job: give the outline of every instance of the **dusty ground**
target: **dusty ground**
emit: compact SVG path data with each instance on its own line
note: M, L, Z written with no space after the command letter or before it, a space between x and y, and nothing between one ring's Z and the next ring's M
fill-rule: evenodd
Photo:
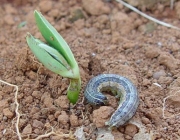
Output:
M20 121L18 126L22 139L34 139L46 133L50 132L53 126L55 134L43 139L51 140L68 139L73 138L73 133L83 125L86 139L96 139L99 127L105 128L104 122L109 119L110 115L118 105L113 96L108 95L112 106L95 107L88 104L83 95L84 87L90 78L101 73L113 73L125 76L132 80L138 88L140 100L140 104L135 115L129 123L111 131L116 140L132 139L140 133L149 134L150 139L163 140L175 140L180 139L180 106L180 92L180 80L179 76L180 66L180 31L160 26L153 23L131 11L116 2L93 2L77 0L69 1L64 0L50 1L45 1L31 0L22 2L9 0L8 2L1 2L0 11L0 79L13 84L17 85L19 89L17 97L19 104ZM68 84L68 80L45 69L34 57L26 43L25 37L27 32L29 32L38 38L42 38L35 24L32 12L36 9L40 10L50 22L61 34L69 44L79 65L83 84L79 101L75 106L70 105L66 97L66 91ZM0 87L0 139L5 140L17 140L18 138L15 126L17 122L15 98L15 92L14 87L9 86L1 82ZM152 11L144 9L146 13L164 21L171 23L179 27L180 7L180 3L176 2L173 10L163 4L159 4L154 7ZM26 21L24 26L19 24Z

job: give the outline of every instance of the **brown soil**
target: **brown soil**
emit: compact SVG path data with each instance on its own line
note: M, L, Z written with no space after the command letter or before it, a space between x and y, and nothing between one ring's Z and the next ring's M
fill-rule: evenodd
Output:
M87 103L84 97L83 92L86 84L90 78L102 73L113 73L125 76L132 80L138 88L140 100L140 104L134 117L133 121L142 125L145 129L145 133L151 134L151 139L162 140L173 140L180 139L180 114L180 98L179 94L180 86L180 45L180 32L176 30L157 25L131 11L119 4L115 1L111 2L90 0L75 0L71 1L63 0L46 1L30 0L24 1L18 0L10 1L1 1L0 12L0 79L12 84L17 85L19 89L17 97L19 105L20 121L18 126L22 139L34 139L53 130L52 135L43 139L50 140L69 139L74 137L73 134L77 128L84 126L84 130L86 139L96 139L97 135L97 127L105 127L104 122L108 120L111 114L118 106L113 96L109 95L111 106L95 107ZM66 96L66 90L68 86L68 79L62 77L49 71L42 66L32 54L26 43L25 37L27 32L43 40L35 24L33 13L35 9L40 10L48 20L61 34L71 47L80 68L81 76L83 83L80 97L78 103L74 106L70 104ZM5 140L17 140L18 138L15 126L17 122L15 98L15 92L14 87L1 83L0 86L0 139ZM164 21L171 23L179 27L180 3L175 3L174 10L170 10L169 6L158 5L151 10L145 12ZM141 128L130 122L127 124L111 131L116 140L133 139L133 137L141 131ZM24 25L19 24L26 21Z

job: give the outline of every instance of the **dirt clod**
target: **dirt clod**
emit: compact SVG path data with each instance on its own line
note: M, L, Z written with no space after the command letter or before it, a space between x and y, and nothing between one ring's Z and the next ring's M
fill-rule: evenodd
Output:
M78 122L78 118L75 114L71 114L73 115L70 115L70 122L71 126L76 127L80 124Z
M43 128L44 124L40 121L36 120L34 120L32 126L36 128Z
M125 129L125 134L126 134L132 137L138 132L138 130L136 126L132 124L128 124Z
M62 95L64 96L61 96L57 99L54 101L54 104L57 106L61 107L63 109L68 109L69 107L69 101L66 95Z
M24 135L31 134L32 133L32 129L31 124L28 124L23 130L22 132Z
M93 111L93 122L96 126L96 127L100 128L98 127L104 127L105 126L105 122L107 122L111 115L114 111L115 110L111 107L105 106L103 106L98 109Z
M63 125L68 125L69 119L69 117L65 111L61 111L61 113L58 117L58 122Z
M9 108L5 108L4 110L3 108L3 112L4 116L9 117L7 118L12 118L14 114L14 113L9 110Z

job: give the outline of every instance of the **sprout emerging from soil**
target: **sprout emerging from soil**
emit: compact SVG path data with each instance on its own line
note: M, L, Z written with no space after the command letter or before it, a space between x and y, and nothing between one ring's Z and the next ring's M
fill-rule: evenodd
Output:
M34 13L35 19L39 30L44 38L47 42L49 44L46 44L32 36L30 33L27 33L27 38L26 36L27 43L33 53L42 64L47 68L53 72L70 79L70 84L67 91L67 95L70 102L74 104L76 103L78 99L81 86L81 80L78 65L70 48L66 42L62 37L56 30L44 17L41 13L35 10Z

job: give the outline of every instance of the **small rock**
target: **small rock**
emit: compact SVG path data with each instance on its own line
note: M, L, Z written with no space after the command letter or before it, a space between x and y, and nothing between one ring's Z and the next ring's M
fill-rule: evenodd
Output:
M22 127L26 125L27 124L28 124L26 119L20 119L19 122L19 129L24 128Z
M73 115L70 115L70 122L71 126L76 127L77 127L79 123L78 122L78 118L75 114L71 114Z
M59 110L55 112L54 117L57 118L58 118L58 117L61 113Z
M36 128L35 130L34 128L34 133L40 135L41 131L40 130Z
M142 117L142 122L145 124L149 124L150 122L150 120L148 118L144 117Z
M61 115L59 115L58 120L59 123L65 125L67 125L69 121L69 117L65 111L61 111Z
M143 79L143 83L142 81L143 86L147 86L151 84L151 81L147 79Z
M168 101L170 102L170 104L176 107L179 107L180 105L180 97L178 93L176 96L171 96L169 99L168 97Z
M52 107L53 103L53 99L51 98L49 93L47 92L45 92L41 98L41 99L46 107Z
M116 12L112 14L110 22L110 25L113 32L119 32L121 34L127 34L129 33L134 29L135 25L133 24L128 24L134 22L131 17L130 17L126 14L122 12ZM119 35L119 39L120 37L122 35Z
M148 23L140 25L138 29L140 31L143 33L150 33L154 31L157 27L157 24L151 21L148 22Z
M100 0L96 1L98 0L82 0L83 7L85 10L87 12L92 15L99 15L106 14L110 13L110 8L107 6L109 5L107 5Z
M32 126L36 128L41 128L45 125L40 121L36 120L33 120L33 122Z
M62 108L63 109L68 109L69 107L69 101L66 95L63 95L61 96L57 99L54 101L54 104Z
M71 13L71 17L68 19L72 22L74 22L80 19L84 19L85 17L85 16L82 10L80 9L76 9Z
M154 47L155 46L149 46L145 48L145 56L148 58L152 58L150 59L157 57L159 54L160 50L159 49Z
M36 112L40 112L40 108L38 107L32 107L30 113L32 115L38 113Z
M44 1L40 1L39 5L40 11L44 13L50 11L52 9L53 5L52 1L46 0L42 0Z
M33 97L31 96L27 96L25 99L25 103L29 104L28 103L30 104L31 103L33 102Z
M24 128L22 133L25 135L33 133L32 132L32 128L30 124L29 124Z
M109 15L102 15L98 17L97 20L100 24L105 24L110 20L108 16Z
M161 53L159 57L159 63L166 66L166 67L170 69L170 71L172 71L176 69L177 67L178 69L178 62L180 62L171 55L172 54L166 53Z
M12 118L14 114L8 109L10 108L7 108L3 109L3 112L4 116L9 117L7 118Z
M37 78L37 74L33 71L29 71L27 72L26 73L26 74L29 78L30 79L35 81Z
M93 122L96 126L97 128L104 127L105 126L105 122L108 121L108 120L113 112L114 112L114 109L111 107L107 106L103 106L98 109L93 111Z
M132 124L128 124L125 129L125 134L126 134L132 137L138 132L138 130L136 126Z
M161 76L166 76L166 74L164 70L159 70L161 71L158 71L153 74L153 78L158 80Z
M40 99L42 95L43 94L39 91L33 91L32 96L38 99Z

